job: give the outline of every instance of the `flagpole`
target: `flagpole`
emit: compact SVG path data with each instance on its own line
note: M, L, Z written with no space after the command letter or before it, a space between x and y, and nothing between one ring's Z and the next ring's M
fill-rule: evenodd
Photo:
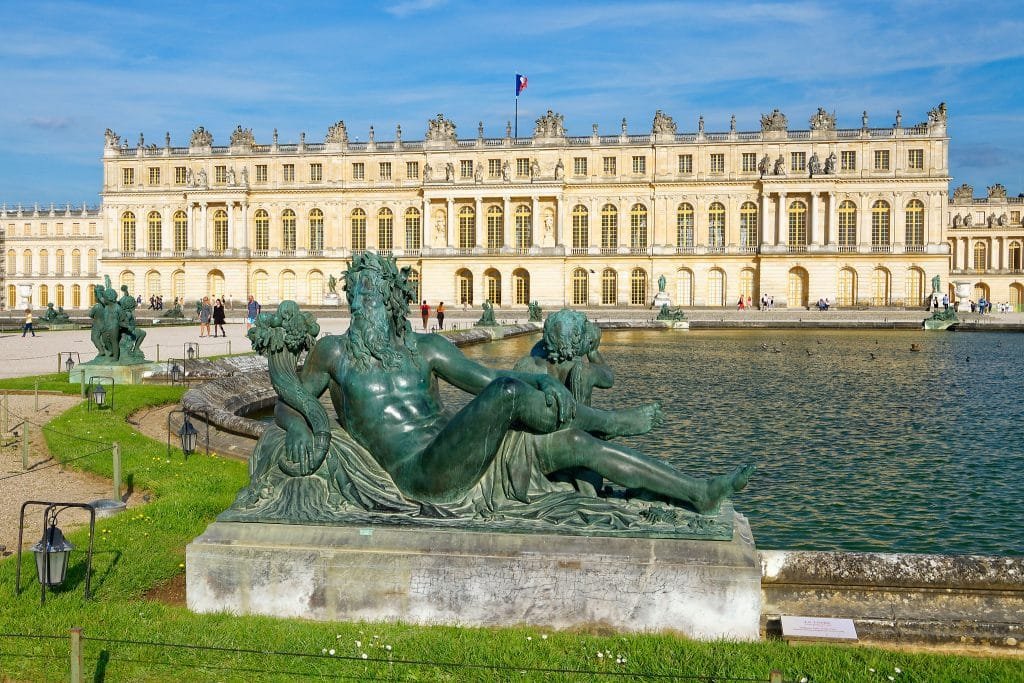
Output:
M515 126L514 137L518 139L518 93L515 98Z

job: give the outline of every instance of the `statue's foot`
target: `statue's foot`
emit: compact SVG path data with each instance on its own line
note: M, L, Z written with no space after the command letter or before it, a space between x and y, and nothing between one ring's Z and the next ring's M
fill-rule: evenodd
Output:
M722 501L732 493L740 491L745 487L756 468L754 464L747 464L738 468L732 473L728 475L722 475L709 479L707 483L707 491L705 500L693 503L698 511L703 514L713 514L717 511Z
M611 438L617 436L630 436L648 433L653 427L660 425L664 420L664 414L659 403L654 403L629 409L609 411L610 416L603 432L606 438Z

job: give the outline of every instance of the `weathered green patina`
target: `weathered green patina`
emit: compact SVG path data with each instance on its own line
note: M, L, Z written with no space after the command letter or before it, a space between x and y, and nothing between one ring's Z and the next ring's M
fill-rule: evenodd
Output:
M41 317L42 321L52 324L66 324L70 322L70 318L64 311L63 307L58 307L56 310L53 303L48 303L46 312Z
M679 307L671 307L667 304L663 304L659 309L659 313L655 319L676 322L686 320L685 312Z
M478 327L497 327L499 325L495 318L493 308L492 302L488 299L483 302L481 318L473 324Z
M661 410L656 404L623 410L601 411L577 400L558 372L494 370L470 361L442 335L414 333L406 317L415 293L406 269L398 270L393 259L368 253L358 255L343 277L352 316L348 333L314 340L320 326L292 302L282 302L276 314L262 314L249 334L255 349L269 357L271 380L280 397L275 409L276 425L265 432L250 459L251 482L220 520L303 523L370 520L399 524L455 525L571 533L719 537L731 534L731 509L722 501L745 486L754 469L750 464L711 479L695 479L658 460L612 441L613 437L645 433L661 421ZM589 495L548 475L583 469L626 488ZM436 386L439 378L476 396L458 414L446 412ZM586 341L591 386L611 385L602 375L597 336ZM338 419L334 423L318 398L328 391ZM295 367L300 353L309 350L300 373Z
M543 322L543 311L538 301L533 301L528 304L528 322Z
M144 363L146 359L140 347L147 333L137 326L134 313L137 303L136 299L129 293L126 284L121 287L122 296L118 298L117 291L113 289L109 276L105 276L105 284L94 286L96 302L90 310L88 316L94 320L91 331L91 340L99 354L84 365L131 365Z
M954 308L951 307L946 310L936 310L931 317L924 321L924 328L930 330L944 330L960 322L958 317Z

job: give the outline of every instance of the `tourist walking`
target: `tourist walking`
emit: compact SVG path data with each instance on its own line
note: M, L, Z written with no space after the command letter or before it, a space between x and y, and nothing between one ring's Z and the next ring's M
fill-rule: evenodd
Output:
M210 326L213 310L208 296L202 298L202 302L199 308L200 338L210 336Z
M444 302L442 300L438 305L436 309L436 314L438 322L438 329L443 331L443 326L445 314Z
M33 329L33 316L31 308L26 308L23 326L23 332L22 337L26 337L26 333L31 333L32 337L36 336Z
M942 297L942 303L944 311L948 311L950 302L950 299L948 294L944 294Z
M261 310L260 303L256 301L252 295L249 295L247 305L246 332L254 326L257 317Z
M430 312L430 308L426 300L423 300L420 309L423 327L423 331L427 330Z
M226 337L226 333L223 326L225 322L225 308L222 300L218 298L213 308L213 336L218 337L218 328L220 331L220 336Z

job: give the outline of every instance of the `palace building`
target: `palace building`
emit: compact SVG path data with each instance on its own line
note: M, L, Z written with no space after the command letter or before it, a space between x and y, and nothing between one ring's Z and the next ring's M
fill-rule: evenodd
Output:
M429 121L423 140L403 140L400 126L389 141L351 141L343 121L330 126L322 142L279 143L257 144L252 131L237 126L226 146L215 146L211 132L197 127L186 147L125 142L108 129L103 152L102 206L98 209L3 210L8 301L18 283L32 284L32 304L46 306L64 286L65 307L89 296L73 273L103 274L141 294L193 300L207 294L242 300L249 293L266 305L288 298L309 305L323 304L328 278L343 271L354 252L369 250L390 254L414 272L422 299L478 306L487 298L499 309L523 308L535 299L544 307L650 306L662 275L674 305L733 306L739 298L771 294L777 306L805 306L825 297L840 305L922 306L933 275L978 278L997 267L999 276L982 283L993 299L1024 303L1020 290L1021 208L1003 195L993 223L990 204L959 192L950 204L946 106L939 105L922 122L904 127L900 113L890 127L871 127L865 112L860 129L838 129L835 116L819 108L805 130L792 130L780 110L762 116L760 130L715 132L679 132L671 116L656 111L648 133L629 133L625 119L616 135L567 136L563 116L550 111L536 121L532 138L484 138L482 123L474 137L458 137L455 123L441 115ZM64 225L65 255L99 253L98 272L89 256L84 270L37 252L33 244L63 244L56 227ZM69 245L74 225L82 244Z

